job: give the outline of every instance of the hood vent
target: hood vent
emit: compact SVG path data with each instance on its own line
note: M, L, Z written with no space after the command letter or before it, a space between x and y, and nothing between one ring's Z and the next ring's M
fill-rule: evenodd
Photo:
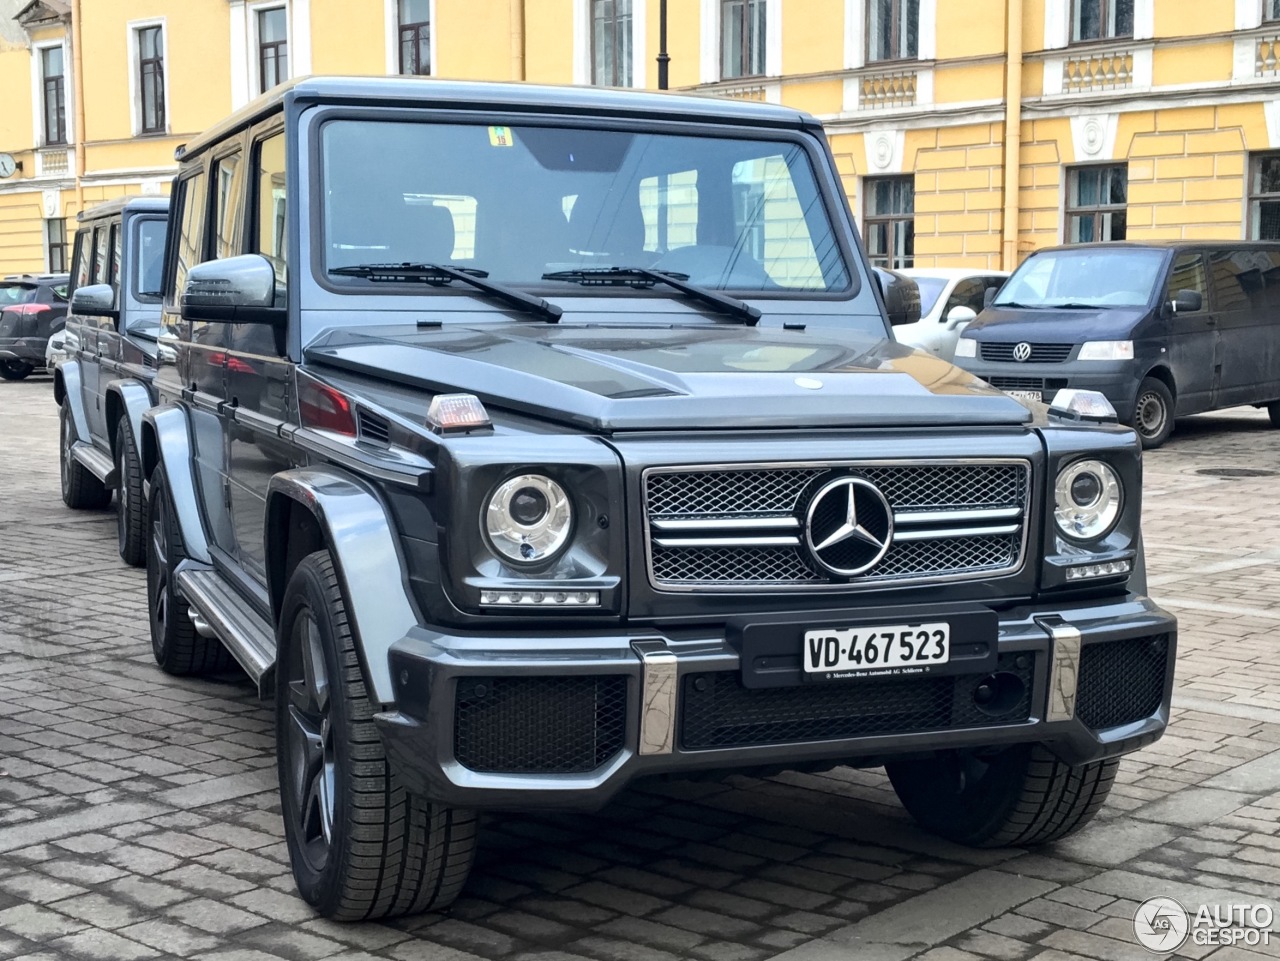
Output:
M357 409L357 423L359 440L370 443L385 446L389 444L390 432L390 425L387 419L363 409Z

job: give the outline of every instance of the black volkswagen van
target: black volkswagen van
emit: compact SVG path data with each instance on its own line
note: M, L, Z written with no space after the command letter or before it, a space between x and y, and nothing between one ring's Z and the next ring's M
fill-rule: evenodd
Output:
M1036 251L1019 267L990 305L966 328L956 350L956 362L999 388L1027 399L1050 401L1059 388L1071 387L1101 391L1150 448L1160 446L1173 430L1173 417L1245 404L1268 408L1272 424L1280 427L1280 242L1225 242L1113 243L1067 246Z

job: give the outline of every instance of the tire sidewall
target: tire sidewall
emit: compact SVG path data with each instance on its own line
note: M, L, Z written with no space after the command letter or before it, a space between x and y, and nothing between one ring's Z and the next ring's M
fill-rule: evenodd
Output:
M64 503L71 507L70 475L71 463L70 446L71 442L70 419L70 414L68 401L64 400L59 410L60 441L59 446L59 468L61 493Z
M349 875L348 816L352 766L349 743L352 720L349 694L339 655L331 601L320 573L310 561L304 559L290 579L283 599L277 635L277 648L281 653L276 681L276 710L277 764L287 845L295 879L300 895L324 916L329 916L341 903L343 879ZM315 871L301 852L300 817L293 795L286 742L286 733L289 722L289 669L294 652L285 648L292 644L295 621L311 611L319 634L330 687L330 717L335 765L333 822L328 857L322 870Z
M162 468L158 466L153 474L145 523L146 539L150 541L158 514L162 511L166 513L166 534L164 572L160 571L162 563L155 549L148 549L146 555L148 616L151 629L152 648L157 663L165 664L172 633L173 618L177 615L177 599L173 581L173 573L180 558L175 555L173 528L175 522L169 502L166 479ZM158 581L162 572L166 583L165 614L162 619L157 616L157 599Z
M1144 449L1154 449L1164 444L1172 433L1174 417L1173 400L1172 394L1164 383L1154 378L1145 378L1139 387L1132 417L1132 426L1137 433ZM1164 415L1160 430L1155 433L1146 433L1142 427L1142 410L1148 397L1158 398L1164 410Z
M118 552L123 558L125 554L129 523L129 510L135 509L129 494L129 478L127 474L127 450L124 437L126 428L123 416L117 424L115 440L115 462L119 479L117 491L117 530Z
M975 784L970 784L960 791L949 790L938 776L939 763L963 752L948 752L935 759L906 761L886 766L892 783L902 802L915 819L928 829L950 840L967 845L986 845L998 831L1019 799L1031 760L1032 745L1013 745L1001 751L990 760L985 775Z

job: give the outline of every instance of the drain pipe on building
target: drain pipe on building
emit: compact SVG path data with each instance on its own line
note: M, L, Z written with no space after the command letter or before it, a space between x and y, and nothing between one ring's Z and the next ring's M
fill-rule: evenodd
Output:
M525 14L525 0L510 0L511 42L512 80L521 81L526 80L525 51Z
M86 169L85 144L85 117L82 46L81 11L81 0L71 0L72 61L75 114L75 126L73 142L75 161L77 215L84 210L84 195L83 180Z
M1022 72L1022 0L1007 0L1006 7L1007 37L1006 45L1007 55L1005 85L1004 169L1003 174L1004 202L1002 240L1002 269L1012 271L1018 267L1020 139Z

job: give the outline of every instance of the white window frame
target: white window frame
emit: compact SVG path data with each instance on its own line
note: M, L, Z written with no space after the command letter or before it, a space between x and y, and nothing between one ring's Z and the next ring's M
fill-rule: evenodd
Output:
M258 41L258 12L274 8L284 8L286 12L286 40L288 47L288 80L311 73L311 35L310 12L311 0L230 0L230 52L232 109L239 108L258 95L261 80L260 73Z
M400 75L399 40L399 0L384 0L384 14L387 76ZM429 0L430 35L429 46L431 61L431 69L428 76L436 76L438 72L438 37L437 0Z
M291 79L295 74L295 49L292 12L289 0L261 0L261 2L246 4L246 12L248 17L250 89L253 97L259 96L261 89L261 58L259 25L261 13L277 9L284 9L286 24L286 45L288 61L288 73L284 79Z
M165 17L157 17L130 21L126 24L127 34L128 64L131 91L130 102L131 129L134 136L142 136L142 94L139 71L140 51L140 31L149 28L157 26L161 27L162 50L164 69L163 93L165 124L163 134L167 135L172 129L170 110L169 55L167 22ZM161 134L149 133L145 136L158 136Z
M593 70L592 55L592 25L590 0L573 0L573 84L588 86L592 85ZM647 35L648 7L647 0L632 0L632 89L645 89L647 85L648 58L646 41Z
M74 94L74 79L72 74L71 45L68 39L64 37L54 40L34 42L31 48L32 98L35 141L41 149L49 146L45 127L43 59L42 55L44 51L55 48L62 48L65 104L66 114L66 144L54 145L56 149L63 147L70 150L75 142L74 119L75 115Z
M700 83L716 83L724 79L722 73L721 0L701 0L700 13ZM777 78L782 76L783 30L784 17L783 0L766 0L765 68L763 78ZM754 78L732 78L748 84Z

